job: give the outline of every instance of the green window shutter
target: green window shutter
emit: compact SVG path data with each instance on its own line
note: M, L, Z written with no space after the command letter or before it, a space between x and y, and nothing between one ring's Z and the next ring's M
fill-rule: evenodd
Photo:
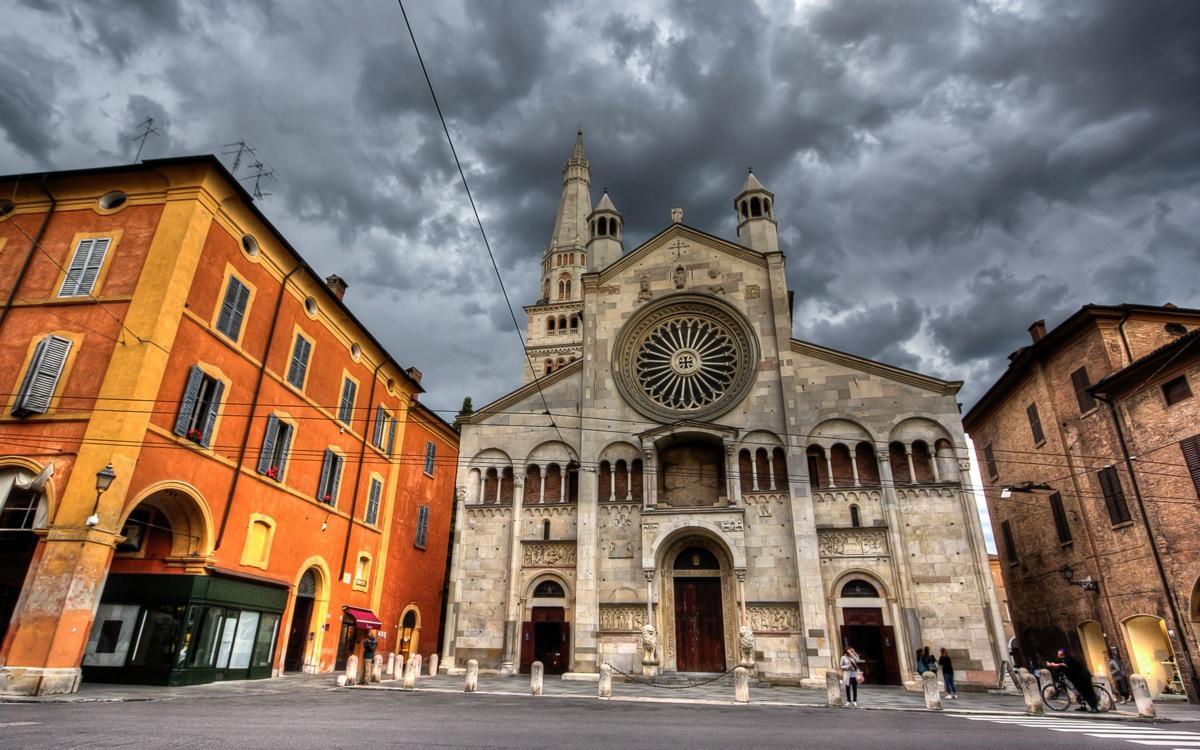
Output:
M1099 470L1098 475L1107 511L1110 517L1110 522L1114 525L1130 521L1131 516L1116 467L1109 466Z
M327 448L324 453L316 497L320 501L332 504L333 499L329 489L329 481L331 474L332 466L331 466L334 454L331 450ZM327 501L326 494L331 495Z
M71 340L51 335L40 341L36 347L27 372L13 406L12 413L15 417L47 412L72 344Z
M1185 439L1180 442L1181 449L1198 498L1200 498L1200 435L1196 435Z
M207 414L204 415L202 443L205 447L211 447L213 432L220 405L225 387L223 382L213 379L212 382L212 389Z
M179 413L173 431L177 435L185 437L192 423L200 392L204 374L200 367L193 365L190 370L183 396L181 400Z
M354 381L348 379L344 380L339 408L339 421L348 426L351 424L356 394L356 386Z
M280 421L273 414L268 416L267 426L265 432L257 469L258 473L266 475L271 465L271 462L274 451L279 429Z

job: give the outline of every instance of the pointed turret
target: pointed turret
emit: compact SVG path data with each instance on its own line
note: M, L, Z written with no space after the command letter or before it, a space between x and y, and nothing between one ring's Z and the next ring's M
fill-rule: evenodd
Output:
M586 245L589 239L588 216L591 211L590 187L590 168L584 152L583 133L579 130L570 156L563 168L563 189L550 243L543 256L542 299L550 301L577 300L581 298L580 275L587 269Z
M623 253L622 231L623 227L623 217L612 202L606 189L596 207L588 217L590 236L587 248L589 260L588 269L592 271L599 271L620 258Z
M740 192L734 201L735 209L738 219L737 235L741 245L763 252L771 252L778 251L777 227L773 212L774 195L764 187L750 169Z

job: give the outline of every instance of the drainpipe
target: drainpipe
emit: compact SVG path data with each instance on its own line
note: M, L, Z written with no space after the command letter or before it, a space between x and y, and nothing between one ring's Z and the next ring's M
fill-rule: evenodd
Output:
M1132 310L1126 309L1122 317L1119 321L1117 326L1120 339L1127 359L1126 364L1132 363L1134 360L1129 342L1126 335L1124 326L1132 314ZM1106 401L1105 403L1110 403Z
M1094 397L1105 403L1109 408L1125 465L1129 474L1132 488L1145 526L1152 555L1168 605L1180 648L1176 658L1181 657L1187 665L1191 679L1189 702L1200 703L1200 677L1197 673L1185 636L1188 631L1184 627L1175 600L1158 548L1155 536L1139 486L1131 457L1114 401L1106 394L1093 393Z
M56 211L57 200L48 189L47 184L48 174L43 174L39 186L50 202L50 206L41 223L32 241L29 251L26 256L10 291L0 316L0 328L7 321L9 312L14 304L15 298L31 264L32 258L39 247L52 214ZM9 221L15 221L15 217L11 217Z
M283 277L279 294L276 299L272 316L272 325L260 364L242 439L235 471L231 483L213 551L220 549L231 513L248 446L248 441L260 395L268 360L272 347L275 330L275 326L290 277L302 268L302 263L294 268Z
M355 477L352 502L340 568L341 577L345 575L354 521L356 515L361 479L361 471L364 463L368 432L371 426L374 398L379 372L388 361L385 357L375 369L372 378L371 388L369 392L358 461Z

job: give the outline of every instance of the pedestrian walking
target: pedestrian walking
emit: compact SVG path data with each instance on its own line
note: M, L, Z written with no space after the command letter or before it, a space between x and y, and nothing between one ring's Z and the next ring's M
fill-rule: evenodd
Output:
M1059 648L1057 654L1058 662L1047 662L1047 666L1062 669L1064 675L1073 685L1083 701L1084 705L1079 706L1076 710L1098 712L1098 699L1092 681L1092 675L1085 664L1080 660L1071 654L1064 648Z
M1132 699L1131 686L1127 675L1119 660L1119 655L1116 647L1111 647L1108 666L1114 689L1117 694L1120 703L1129 703Z
M377 646L377 641L374 629L370 629L364 639L362 649L362 661L364 672L364 676L361 683L366 684L370 683L372 675L372 667Z
M937 659L933 656L929 646L925 646L919 653L918 662L918 674L922 675L926 672L933 672L935 675L938 671L938 664Z
M954 679L954 670L951 658L947 649L943 647L940 650L940 655L937 661L938 668L940 667L948 699L958 699Z
M863 677L861 670L862 660L854 648L850 647L845 650L840 660L840 668L842 672L846 694L847 706L857 707L858 687Z

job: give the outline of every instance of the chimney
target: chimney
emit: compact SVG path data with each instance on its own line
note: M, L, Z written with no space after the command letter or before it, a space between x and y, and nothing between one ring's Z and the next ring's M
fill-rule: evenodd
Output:
M331 291L336 295L339 300L343 299L346 290L348 286L345 279L335 274L327 277L326 282Z
M1046 333L1046 326L1044 320L1038 320L1029 326L1028 330L1031 336L1032 340L1035 344L1045 337Z
M418 369L414 367L409 367L405 371L413 381L420 383L422 378L422 372Z

